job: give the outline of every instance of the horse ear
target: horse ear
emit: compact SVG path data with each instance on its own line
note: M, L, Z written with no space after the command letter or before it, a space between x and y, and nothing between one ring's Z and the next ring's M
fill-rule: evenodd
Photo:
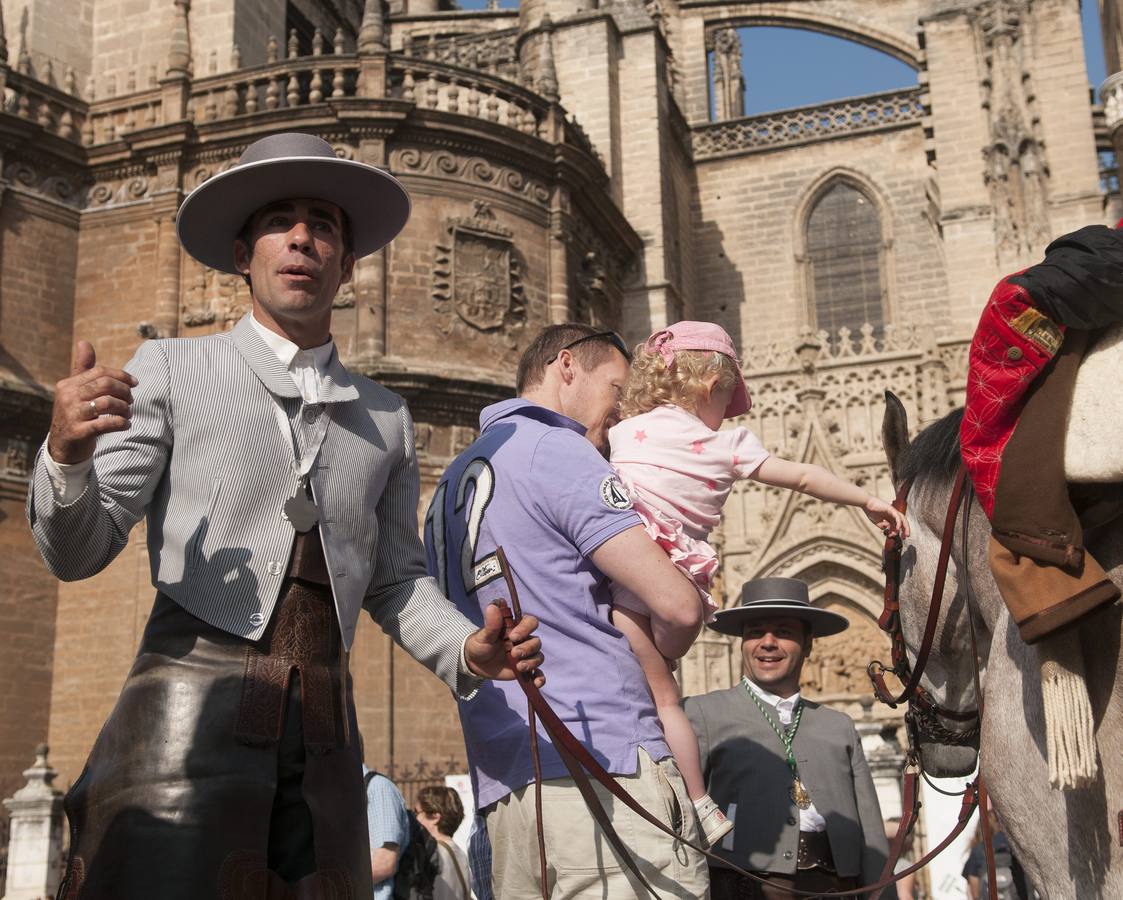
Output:
M885 411L882 424L882 443L888 460L890 471L894 484L899 484L899 464L905 451L909 445L907 413L899 398L890 391L885 390Z

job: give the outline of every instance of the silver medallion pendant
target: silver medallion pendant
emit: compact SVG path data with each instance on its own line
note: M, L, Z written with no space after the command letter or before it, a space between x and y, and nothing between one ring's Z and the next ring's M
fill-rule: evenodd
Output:
M312 529L317 523L319 519L319 514L317 506L305 493L303 486L299 486L294 496L285 501L283 508L284 515L297 532L304 533Z

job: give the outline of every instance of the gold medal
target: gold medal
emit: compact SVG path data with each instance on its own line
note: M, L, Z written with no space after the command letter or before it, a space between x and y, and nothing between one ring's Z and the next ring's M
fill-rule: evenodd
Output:
M790 794L792 799L801 810L808 809L811 805L811 799L809 794L797 776L793 782Z

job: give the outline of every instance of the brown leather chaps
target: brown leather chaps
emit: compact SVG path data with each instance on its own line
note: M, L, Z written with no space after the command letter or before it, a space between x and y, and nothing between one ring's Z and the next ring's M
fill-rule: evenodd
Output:
M62 900L129 900L158 897L162 900L274 900L303 898L367 900L372 894L365 797L355 711L330 588L287 578L280 607L263 639L253 644L200 621L164 595L158 595L134 663L116 705L95 744L83 773L64 799L71 841L67 872L58 894Z

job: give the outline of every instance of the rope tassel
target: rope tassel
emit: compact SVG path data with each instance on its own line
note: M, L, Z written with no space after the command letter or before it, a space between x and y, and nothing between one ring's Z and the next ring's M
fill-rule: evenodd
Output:
M1059 790L1071 790L1089 786L1096 778L1098 770L1093 715L1085 678L1083 658L1077 631L1070 630L1037 643L1041 665L1040 671L1045 721L1046 741L1050 783Z

